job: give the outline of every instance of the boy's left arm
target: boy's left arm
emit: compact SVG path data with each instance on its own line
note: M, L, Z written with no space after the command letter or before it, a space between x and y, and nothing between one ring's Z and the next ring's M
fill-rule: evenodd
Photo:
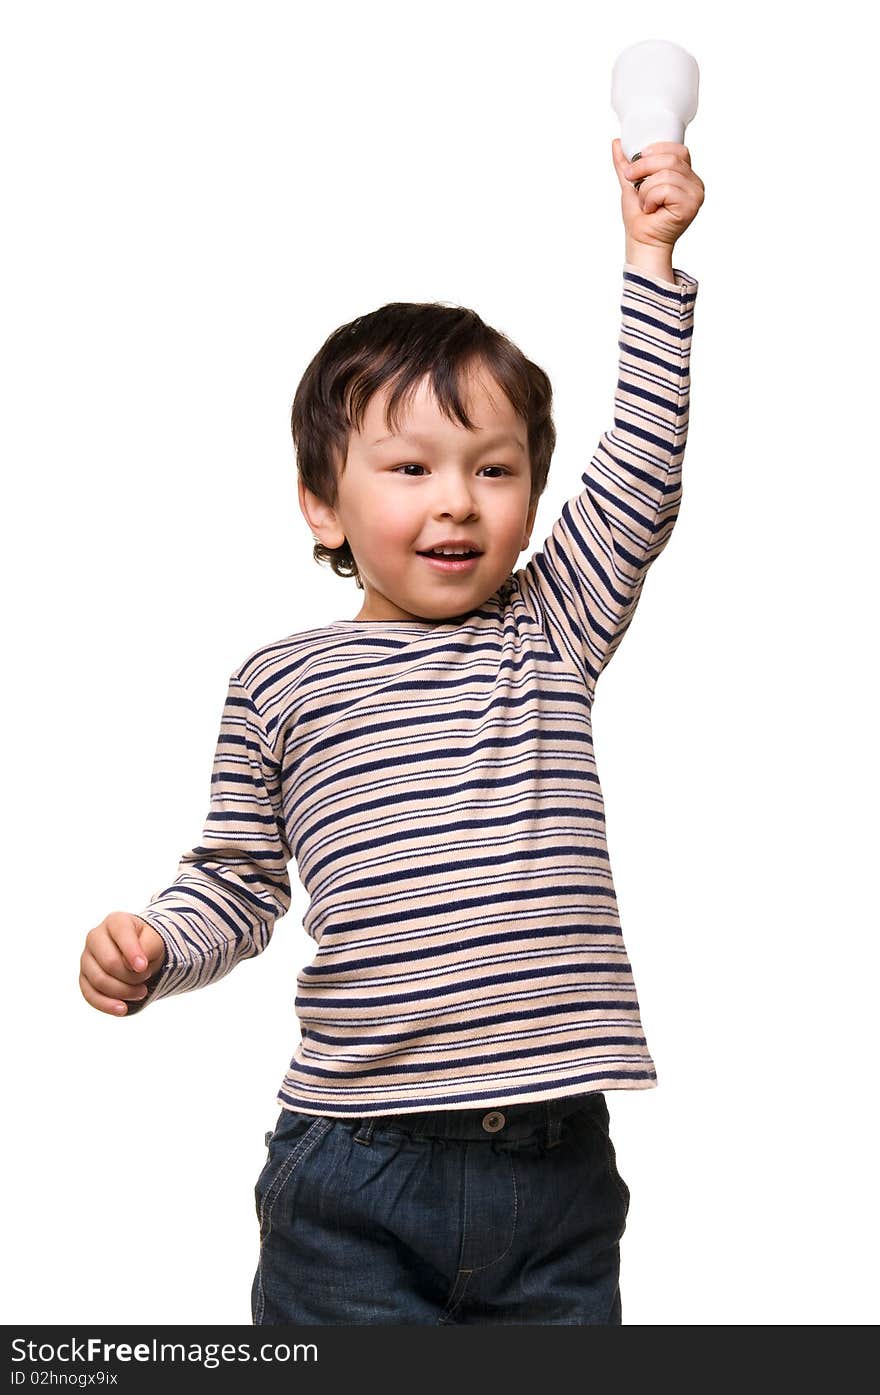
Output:
M614 158L621 185L626 243L614 428L605 432L584 476L582 491L566 503L549 539L516 576L526 601L540 610L544 625L559 650L582 670L591 697L597 680L623 638L637 604L648 567L664 547L677 517L681 491L681 465L687 437L690 379L688 370L697 281L671 265L674 241L695 216L703 200L703 182L692 172L687 148L668 142L649 148L635 167L626 162L618 141L614 141ZM628 180L640 175L638 191Z

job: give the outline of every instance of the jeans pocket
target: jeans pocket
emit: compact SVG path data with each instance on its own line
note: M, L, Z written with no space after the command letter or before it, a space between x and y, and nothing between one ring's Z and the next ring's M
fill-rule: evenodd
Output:
M591 1101L578 1112L578 1118L585 1118L600 1140L607 1171L624 1208L624 1214L628 1213L631 1197L629 1186L621 1175L617 1166L616 1151L611 1137L609 1115L607 1104L603 1096L595 1101Z
M618 1170L615 1146L608 1131L605 1135L607 1145L609 1166L611 1174L625 1207L625 1211L628 1213L631 1197L630 1189Z
M297 1166L326 1132L333 1126L334 1120L325 1116L307 1114L282 1108L274 1130L265 1133L265 1143L268 1150L268 1156L254 1187L255 1206L262 1240L269 1228L273 1208L286 1182Z

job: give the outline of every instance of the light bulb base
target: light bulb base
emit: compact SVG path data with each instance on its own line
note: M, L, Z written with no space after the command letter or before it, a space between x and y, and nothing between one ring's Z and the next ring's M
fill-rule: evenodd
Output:
M627 159L631 161L633 155L648 146L660 142L684 143L685 124L675 113L659 108L654 107L644 110L629 110L621 123L621 142L623 151Z

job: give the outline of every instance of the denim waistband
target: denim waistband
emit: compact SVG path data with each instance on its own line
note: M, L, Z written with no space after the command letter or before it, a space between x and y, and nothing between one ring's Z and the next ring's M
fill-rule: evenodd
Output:
M554 1146L559 1141L561 1120L578 1111L592 1108L607 1122L608 1114L604 1093L600 1091L530 1102L474 1108L428 1111L369 1117L355 1121L354 1137L356 1142L367 1144L372 1142L373 1133L392 1131L418 1138L439 1138L463 1141L485 1141L489 1140L524 1141L544 1131L547 1146Z

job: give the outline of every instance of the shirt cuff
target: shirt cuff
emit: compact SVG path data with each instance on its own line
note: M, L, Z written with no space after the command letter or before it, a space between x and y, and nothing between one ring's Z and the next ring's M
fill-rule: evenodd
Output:
M673 290L686 286L696 289L698 285L697 281L687 273L678 268L673 267L674 283L656 275L637 265L625 262L624 271L637 275Z

